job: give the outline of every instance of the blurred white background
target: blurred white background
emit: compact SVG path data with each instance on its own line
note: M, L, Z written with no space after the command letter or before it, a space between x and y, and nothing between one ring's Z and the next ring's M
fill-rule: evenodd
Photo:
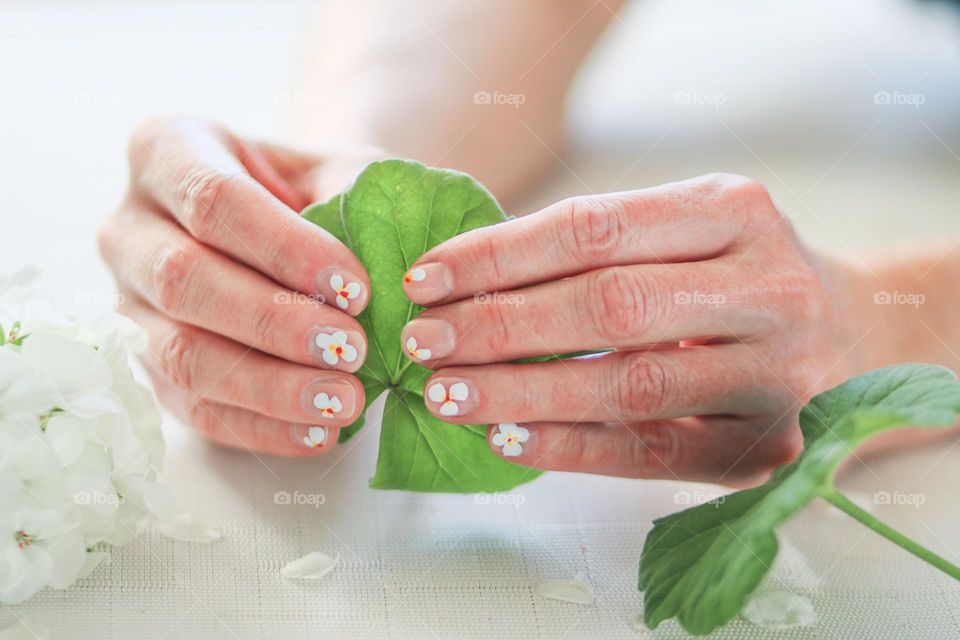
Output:
M338 457L306 465L211 449L192 433L168 422L168 478L193 509L226 529L224 541L208 548L176 546L152 534L116 553L114 562L68 593L46 593L16 611L52 626L63 636L285 637L366 633L379 639L443 627L463 638L561 626L570 637L637 637L624 622L637 608L636 559L651 518L679 508L672 484L550 474L523 490L526 505L478 510L471 496L430 496L368 491L365 480L376 454L376 438L368 428ZM849 256L922 236L960 237L960 14L949 4L896 0L650 1L631 4L587 65L571 99L571 146L552 177L525 204L526 209L575 193L639 187L719 169L762 179L809 243ZM302 27L315 4L302 2L0 0L0 268L35 263L46 269L46 293L85 318L105 307L114 286L95 253L94 230L125 190L125 139L137 120L170 111L204 114L244 133L295 143L284 124L285 108L299 97L293 88ZM831 587L813 599L824 624L789 637L849 637L851 627L888 629L891 637L925 637L956 626L957 587L861 529L811 509L786 529ZM889 507L884 517L936 550L948 553L957 529L950 471L960 464L960 452L931 449L914 455L922 475L890 458L847 480L851 488L870 493L885 486L928 491L925 510ZM278 572L283 563L314 548L344 554L336 577L312 591L280 582ZM583 568L599 590L596 609L577 609L532 597L538 583ZM317 490L318 484L329 496L324 511L279 509L269 498L276 489Z

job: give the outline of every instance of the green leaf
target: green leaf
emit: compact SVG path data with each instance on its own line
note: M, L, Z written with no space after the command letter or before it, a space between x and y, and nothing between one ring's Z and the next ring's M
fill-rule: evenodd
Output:
M674 616L689 633L705 635L736 616L771 566L779 548L774 529L819 495L834 502L833 476L837 467L857 446L873 435L901 426L953 427L960 412L960 387L953 372L937 366L910 364L879 369L852 379L813 398L800 414L800 424L804 437L804 452L795 462L779 467L766 484L719 498L714 501L656 520L645 542L640 561L639 588L644 591L645 623L651 628Z
M366 361L358 373L367 395L365 411L380 394L387 392L376 471L370 485L375 488L455 492L495 491L507 489L537 477L540 472L508 463L491 452L487 444L485 425L453 426L436 419L423 407L423 386L431 371L409 361L402 352L400 336L403 326L423 310L410 302L403 291L402 278L414 261L432 247L460 233L506 219L492 195L469 176L454 171L434 169L412 161L388 160L369 165L346 192L324 203L313 204L302 212L302 216L322 227L347 245L365 266L372 282L368 306L357 318L366 333L369 347ZM339 442L345 442L363 427L365 416L340 432Z

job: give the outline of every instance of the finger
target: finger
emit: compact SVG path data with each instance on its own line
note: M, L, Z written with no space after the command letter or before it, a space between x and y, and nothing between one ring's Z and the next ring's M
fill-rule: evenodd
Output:
M639 422L587 423L576 424L552 422L492 424L488 432L488 442L495 453L514 463L539 469L586 473L635 478L719 482L738 485L758 481L773 468L794 458L798 452L799 438L793 437L783 428L758 428L755 424L737 419L709 417Z
M415 261L403 280L405 289L412 302L426 306L440 302L465 298L476 293L509 290L599 268L619 265L687 262L706 259L723 254L740 237L746 218L742 211L756 206L759 185L739 176L712 175L649 189L569 199L532 214L489 227L480 228L455 237L434 248Z
M262 275L239 264L198 243L168 219L130 206L118 215L107 234L113 238L103 242L105 259L122 282L170 317L224 336L287 360L346 371L355 371L362 365L366 352L366 338L358 322L346 314L319 303L316 299L284 289Z
M452 367L439 370L427 381L425 399L427 408L443 420L461 424L542 421L574 422L618 420L649 420L713 414L753 414L777 409L777 399L764 397L765 390L753 378L769 375L759 370L748 348L740 344L702 346L638 352L616 352L594 357L529 364L500 364L472 367Z
M329 425L296 424L278 420L238 407L199 398L188 390L175 386L164 380L155 378L155 389L162 402L176 411L178 418L196 428L207 438L223 446L261 453L289 457L315 456L327 452L336 446L340 428Z
M160 205L196 239L250 266L290 289L306 293L321 293L328 303L355 315L364 308L368 300L369 280L361 264L348 248L326 231L302 218L268 189L254 179L237 156L244 151L242 145L227 133L213 129L205 124L187 120L144 125L131 140L130 155L134 186ZM263 162L252 162L259 174L264 175Z
M695 340L701 343L735 339L748 340L770 329L775 318L761 306L737 290L728 265L706 262L687 265L645 265L607 268L510 292L492 293L429 309L405 326L401 338L407 358L434 367L502 361L534 356L569 353L584 350L639 347L643 345Z

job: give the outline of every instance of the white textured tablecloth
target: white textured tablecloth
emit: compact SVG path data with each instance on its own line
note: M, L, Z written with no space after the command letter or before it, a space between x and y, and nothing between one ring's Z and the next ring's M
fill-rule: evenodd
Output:
M378 428L374 426L324 460L290 461L216 449L168 416L166 478L192 513L224 530L223 540L207 546L178 543L148 532L68 592L44 592L26 604L0 609L0 625L25 616L62 638L594 638L681 637L673 622L654 633L631 631L627 620L642 607L636 583L638 557L651 520L718 491L710 486L549 474L501 499L372 491L365 486L374 466ZM763 179L808 242L853 255L858 248L922 235L960 235L960 133L958 129L960 51L956 18L931 5L820 1L807 3L650 2L626 16L585 76L572 110L580 148L565 159L567 168L530 200L533 204L574 193L644 186L711 170L734 171ZM46 292L82 316L91 317L113 287L93 248L93 229L123 191L123 140L136 119L160 111L203 112L245 131L271 136L279 130L278 92L285 90L305 3L9 2L0 3L0 85L0 190L3 226L0 244L3 267L34 261L48 269ZM960 638L960 586L824 505L807 509L782 529L785 553L772 579L812 599L819 621L812 627L774 634L740 621L716 634L724 638ZM840 483L868 505L876 491L923 496L923 505L877 505L877 515L955 562L960 562L960 511L956 499L960 448L945 444L907 451L850 470ZM283 581L278 572L285 563L315 549L342 556L336 570L314 585ZM596 605L582 606L545 600L536 594L539 583L583 572L596 590ZM881 89L925 92L925 109L877 107L870 96ZM717 92L725 97L723 109L676 104L675 91ZM275 491L324 495L321 506L275 504Z

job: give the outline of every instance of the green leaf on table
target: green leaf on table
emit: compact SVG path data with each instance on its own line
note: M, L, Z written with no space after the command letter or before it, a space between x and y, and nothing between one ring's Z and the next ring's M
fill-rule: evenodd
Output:
M539 476L541 472L509 463L489 451L485 425L452 426L433 417L423 405L423 386L431 371L410 361L403 354L400 336L403 326L423 310L410 302L403 291L402 278L414 261L432 247L462 232L503 221L506 217L491 194L469 176L458 172L431 168L412 161L388 160L369 165L346 192L330 200L307 207L301 215L327 230L350 248L365 266L372 282L368 306L357 318L365 330L369 344L366 361L358 373L367 397L362 418L340 432L339 442L345 442L363 427L366 411L377 397L387 392L376 471L370 483L373 488L447 492L503 491Z
M817 496L826 497L837 493L832 481L837 466L869 437L900 426L953 427L960 412L960 385L951 371L934 365L907 364L880 369L854 378L813 398L800 414L800 424L804 438L804 451L797 460L777 469L766 484L729 495L657 520L645 541L640 562L639 587L644 593L644 618L650 629L674 616L689 633L706 634L736 617L771 566L779 548L774 530Z

